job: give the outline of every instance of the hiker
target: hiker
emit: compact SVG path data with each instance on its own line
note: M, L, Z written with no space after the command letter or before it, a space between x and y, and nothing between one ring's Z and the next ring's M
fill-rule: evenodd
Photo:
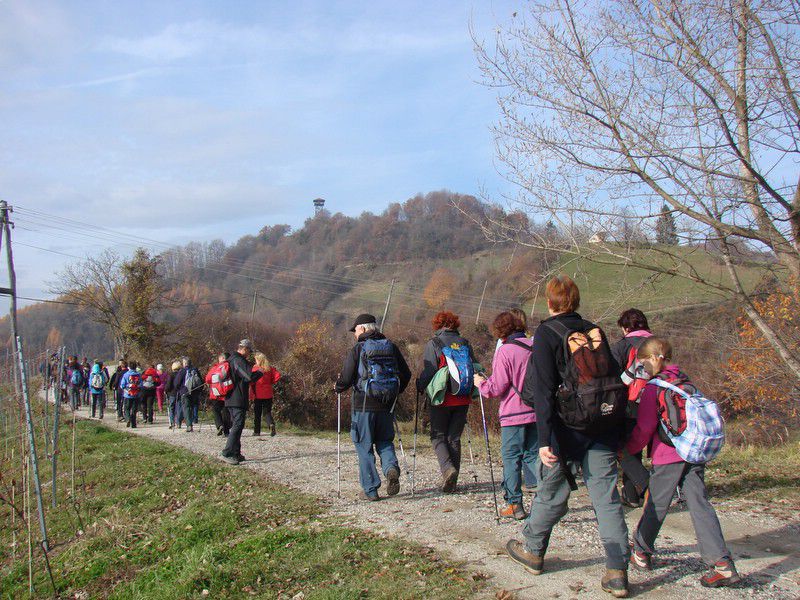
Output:
M171 365L171 373L166 374L165 392L168 404L168 409L169 429L174 429L176 425L180 428L182 427L183 415L178 393L181 383L180 377L181 373L182 363L176 360Z
M164 412L165 388L169 374L165 370L163 364L160 363L156 365L156 370L160 381L156 387L156 393L157 405L159 413Z
M114 396L118 423L124 421L124 400L123 391L119 385L122 377L128 369L128 365L126 361L120 358L117 368L111 377L109 383L109 388Z
M141 394L142 377L138 369L138 364L134 361L130 361L128 370L122 376L120 380L119 385L123 393L123 397L125 402L126 427L137 428L136 415Z
M156 369L155 364L150 364L146 370L142 374L142 409L143 419L145 423L153 423L153 415L156 396L156 389L160 382L160 377Z
M99 418L103 420L105 405L105 393L104 389L109 380L108 373L103 364L100 360L95 360L89 379L89 384L92 400L91 409L92 407L92 417L95 418L98 407L99 409Z
M527 522L522 530L524 541L510 540L506 546L509 556L535 575L542 573L546 553L553 528L568 511L568 502L571 491L576 489L572 467L580 464L593 507L606 557L606 571L601 581L602 589L617 597L628 597L627 567L630 553L627 528L617 489L617 453L621 440L626 399L625 387L619 380L620 369L611 355L607 340L599 327L585 320L576 312L581 301L577 285L568 276L560 275L548 281L545 294L550 316L537 327L522 390L522 401L535 409L539 442L539 460L537 464L538 487Z
M651 380L641 394L637 422L625 448L633 455L647 446L653 466L643 511L633 535L633 550L630 561L634 567L644 570L651 570L654 544L676 491L680 484L695 531L701 557L710 568L699 580L704 587L722 587L737 583L740 578L725 542L717 514L709 501L704 480L706 462L690 463L685 461L676 448L677 443L663 431L667 424L660 415L664 409L669 414L664 395L673 392L656 386L658 380L696 392L688 378L672 361L672 345L666 340L651 336L639 348L637 356ZM696 439L688 440L696 447L705 446L705 441ZM721 446L721 441L710 450L717 452ZM702 426L703 431L710 431L714 428ZM682 418L686 419L690 412L684 412ZM718 423L721 430L721 418Z
M478 373L474 377L474 382L483 396L500 399L499 418L501 429L501 451L504 471L503 490L507 506L500 511L500 516L520 520L528 517L523 505L521 466L524 462L534 473L538 447L538 435L536 427L536 416L534 410L522 401L521 392L532 349L532 341L526 336L523 323L509 311L498 314L492 323L491 332L503 342L493 359L491 376L487 378Z
M231 353L228 362L230 369L230 375L233 385L225 398L225 406L230 415L231 423L225 446L221 454L222 461L232 465L237 465L246 459L241 452L241 437L244 427L249 398L249 385L258 380L263 374L259 371L253 371L252 366L248 361L253 353L253 343L248 339L243 339L239 342L236 352Z
M260 436L262 411L265 415L266 422L270 429L270 435L274 437L276 433L275 423L272 411L273 403L273 385L280 379L281 375L269 362L265 354L257 351L254 356L255 360L253 371L261 371L263 376L250 386L250 398L253 402L254 410L254 417L253 436Z
M358 315L349 331L355 336L356 343L346 356L334 387L335 393L340 394L351 388L351 438L358 456L359 468L359 478L364 498L370 501L380 500L379 491L381 480L376 466L375 453L379 454L382 469L387 481L387 496L395 496L399 491L400 469L393 442L395 436L393 411L398 397L406 388L411 378L411 372L399 349L379 331L374 316L366 313ZM373 370L369 386L367 380Z
M205 379L209 392L208 400L210 401L214 415L217 436L228 436L230 429L230 416L225 406L225 399L233 384L232 378L230 376L230 364L227 362L230 355L228 352L221 352L217 358L217 363L210 368L207 373Z
M89 406L90 402L89 378L92 366L88 363L88 358L84 357L80 367L83 377L83 383L81 389L81 397L82 405Z
M68 364L65 369L68 394L70 403L72 410L78 410L81 404L81 395L84 388L85 379L81 366L78 362L76 356L70 356Z
M441 311L432 318L432 326L435 333L425 346L423 356L423 368L416 382L417 392L425 392L430 403L430 439L439 464L442 477L441 491L445 493L455 492L459 475L461 458L461 444L460 439L467 421L467 415L472 398L475 360L473 351L468 341L459 334L460 321L458 316L449 311ZM453 349L461 359L452 361L464 381L458 382L449 375L452 369L448 370L448 361L445 355L445 349Z
M190 357L182 357L182 367L178 372L176 380L179 384L177 391L177 396L180 403L180 409L186 422L186 432L189 433L193 432L193 426L196 421L195 413L199 405L200 397L202 396L203 380L197 368L193 366Z
M640 394L644 388L647 378L637 359L637 352L645 340L652 336L647 318L641 310L635 308L631 308L624 311L620 316L617 322L624 336L611 346L612 354L617 362L623 369L621 379L628 387L628 412L626 420L626 432L630 433L635 425ZM626 506L633 508L641 507L644 499L644 489L638 490L633 478L623 468L623 481L621 495L621 502ZM630 456L640 464L642 460L642 451Z

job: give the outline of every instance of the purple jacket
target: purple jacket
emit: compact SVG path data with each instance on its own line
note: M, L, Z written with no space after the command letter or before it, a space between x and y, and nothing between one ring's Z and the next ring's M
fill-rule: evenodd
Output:
M642 450L645 446L649 447L648 454L651 458L654 465L672 464L683 461L674 448L662 442L659 438L657 428L661 426L658 411L658 387L650 384L641 392L636 424L627 443L626 448L630 454L634 454ZM680 369L675 365L670 365L665 366L662 372L677 376Z
M523 402L517 391L521 391L531 353L516 344L520 343L532 347L532 339L524 337L519 337L512 340L507 338L496 352L492 364L492 375L478 387L483 396L500 399L499 412L501 426L510 426L525 425L537 422L534 410Z

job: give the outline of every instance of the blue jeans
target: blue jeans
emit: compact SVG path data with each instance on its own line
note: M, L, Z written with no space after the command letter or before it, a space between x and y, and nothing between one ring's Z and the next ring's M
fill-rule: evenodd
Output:
M504 477L502 486L505 500L510 504L521 504L523 499L521 484L521 470L524 464L535 473L535 465L538 454L538 433L536 423L524 425L506 426L501 427L501 452L503 463L503 473ZM535 475L532 483L528 480L528 484L536 485Z
M375 450L380 457L381 465L384 475L392 468L400 469L393 444L394 430L393 416L389 411L375 412L352 412L351 431L351 438L354 443L359 462L359 477L362 488L367 495L375 495L382 482L376 467Z
M607 568L626 570L630 553L628 542L628 531L616 485L618 477L616 451L604 445L595 442L587 450L581 461L584 477L597 521L601 541L605 550ZM527 520L522 532L527 550L534 554L544 556L549 544L552 529L567 512L570 489L562 465L556 464L552 469L545 466L537 459L538 488Z

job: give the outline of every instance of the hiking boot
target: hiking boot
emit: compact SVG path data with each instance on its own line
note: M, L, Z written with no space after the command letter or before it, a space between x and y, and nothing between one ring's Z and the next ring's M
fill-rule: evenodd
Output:
M612 569L607 569L605 574L601 581L601 585L602 589L617 598L627 598L629 593L627 572L626 570Z
M170 430L173 430L175 426L173 425L175 424L170 424L169 427Z
M728 558L717 562L700 580L702 586L710 588L715 588L729 586L738 583L741 579L732 560Z
M223 434L223 429L221 426L216 428L216 435L218 436L222 436Z
M192 425L188 425L186 428L186 432L188 433L193 432L193 427Z
M276 435L276 428L274 424L273 423L270 427L270 436L273 437Z
M362 491L360 497L363 499L374 502L375 501L379 501L380 497L377 492L375 492L371 494L367 494L366 492Z
M452 493L455 491L458 477L459 473L454 467L450 467L443 475L443 481L441 490L445 493Z
M510 558L524 566L527 571L534 575L540 575L543 570L543 555L534 554L528 551L522 543L513 539L507 542L506 547L506 551Z
M630 564L637 569L648 571L652 570L652 557L647 553L631 549Z
M387 495L392 496L396 495L400 489L400 485L399 481L400 473L399 469L397 467L393 467L388 470L386 475L387 479Z
M242 462L246 461L246 459L243 454L239 454L238 457L237 457L240 462Z
M132 427L131 426L131 425L130 421L127 421L126 424L126 428Z
M260 437L261 435L261 433L259 432L253 432L253 437Z
M512 503L501 509L499 513L501 517L514 519L519 520L524 520L528 516L521 504Z
M241 462L236 458L232 457L229 457L225 455L220 455L221 460L226 463L232 465L237 465Z

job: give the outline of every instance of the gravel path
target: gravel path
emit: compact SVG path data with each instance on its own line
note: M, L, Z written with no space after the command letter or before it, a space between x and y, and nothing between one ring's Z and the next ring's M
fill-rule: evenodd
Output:
M416 494L411 498L409 477L403 475L400 495L377 503L360 500L356 457L348 434L342 434L341 498L336 497L336 439L279 433L276 437L253 437L248 429L243 436L243 453L248 459L237 468L251 468L270 479L319 497L332 513L342 516L347 523L373 532L408 539L436 550L442 557L463 564L475 579L488 579L487 597L588 599L610 597L600 590L599 582L604 569L603 554L585 487L581 487L571 500L571 510L554 531L543 574L536 578L508 559L502 549L508 539L519 535L520 524L512 521L495 522L489 475L479 437L473 434L478 482L472 482L466 446L461 486L457 495L443 496L438 490L438 469L427 439L418 451ZM723 502L720 514L724 532L745 581L736 589L710 591L698 585L703 568L696 550L693 529L687 512L678 508L672 510L659 537L660 551L652 573L630 572L633 596L652 598L719 598L800 599L800 520L782 520L736 502ZM168 430L165 415L156 415L157 423L127 431L214 457L218 456L224 442L208 424L192 433ZM628 527L633 530L641 509L627 511ZM126 429L109 414L103 423L111 427ZM411 436L404 437L410 467ZM495 464L496 478L502 468ZM502 596L503 589L514 596ZM87 416L85 407L78 416Z

